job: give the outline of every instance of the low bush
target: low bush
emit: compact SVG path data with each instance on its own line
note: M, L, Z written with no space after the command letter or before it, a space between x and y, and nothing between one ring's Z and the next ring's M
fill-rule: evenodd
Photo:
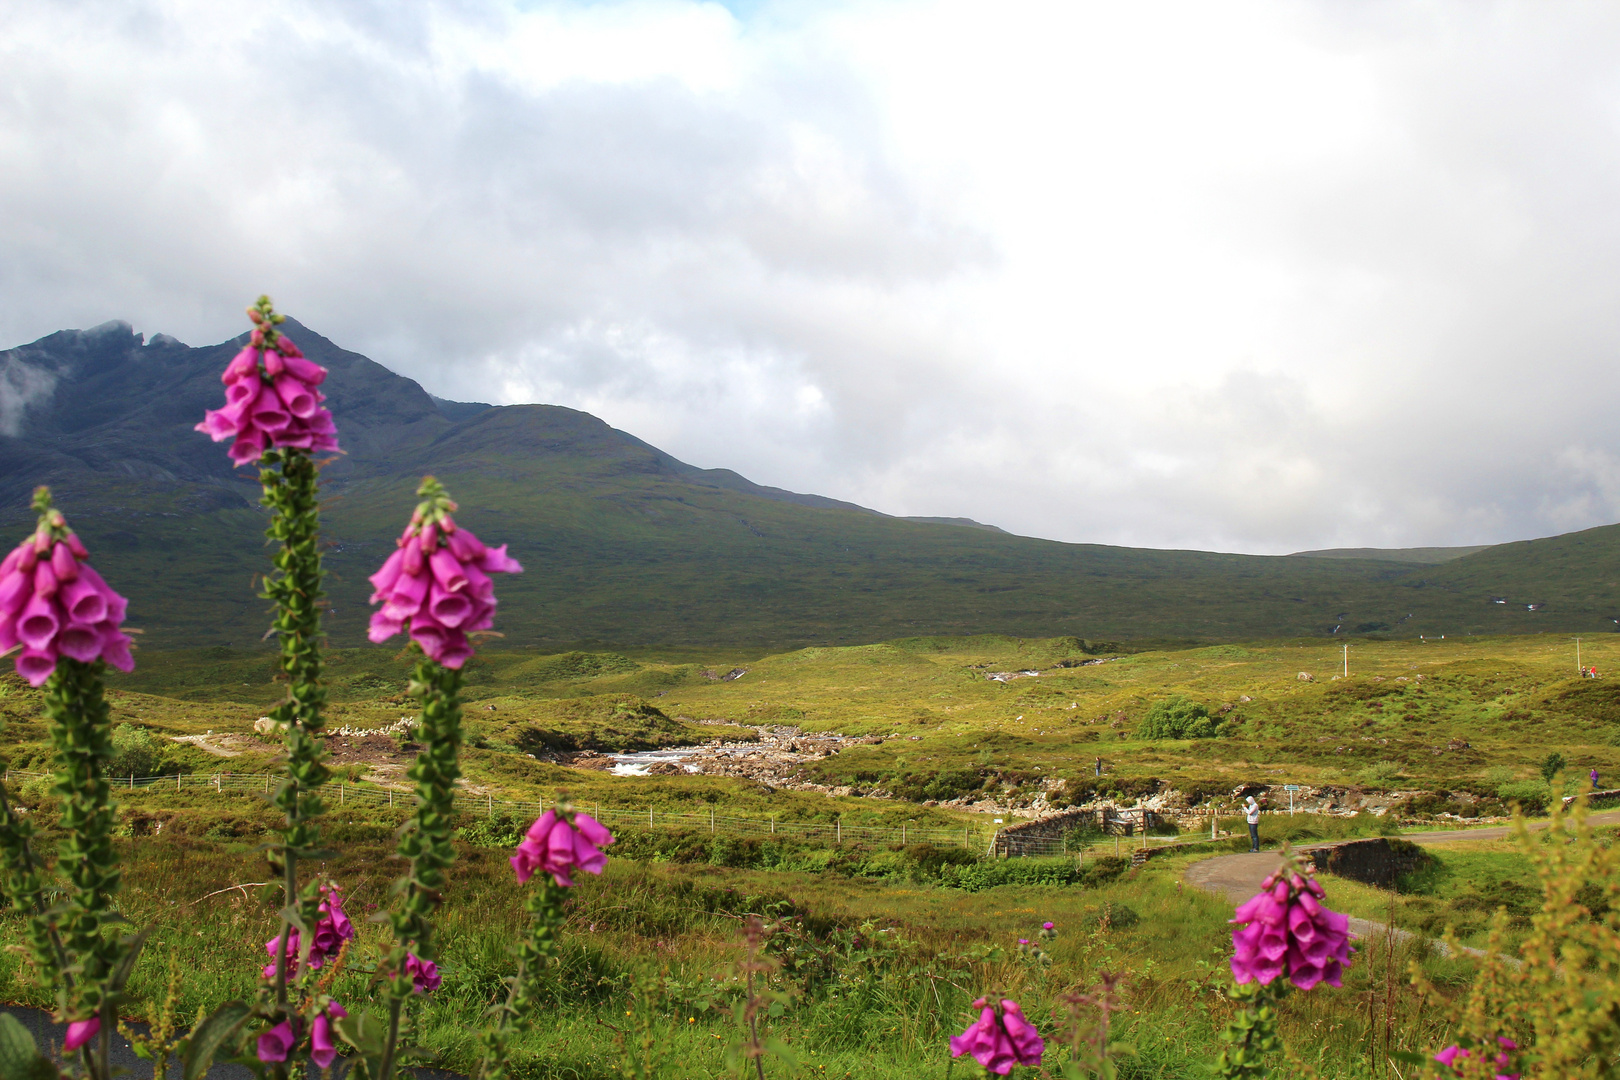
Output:
M1146 740L1212 738L1218 734L1217 723L1206 706L1182 695L1173 695L1154 704L1148 711L1137 731L1138 737Z
M107 765L107 775L112 778L135 776L140 777L161 775L178 772L190 773L191 769L172 760L167 754L170 745L167 741L153 735L148 729L127 723L122 723L113 728L111 735L113 754Z
M1401 778L1403 770L1399 762L1380 760L1360 770L1356 775L1357 782L1366 786L1384 788Z
M1526 814L1541 814L1545 812L1551 796L1550 786L1543 780L1524 780L1502 785L1498 789L1498 795L1504 802L1518 805Z

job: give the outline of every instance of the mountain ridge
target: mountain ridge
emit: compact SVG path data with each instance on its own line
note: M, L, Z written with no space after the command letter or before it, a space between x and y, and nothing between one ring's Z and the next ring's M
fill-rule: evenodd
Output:
M462 521L496 542L509 542L530 571L502 585L501 627L509 645L560 649L577 643L790 646L981 632L1116 639L1177 638L1208 640L1366 633L1481 633L1620 628L1620 526L1496 547L1433 564L1348 553L1257 556L1063 543L1017 536L968 520L896 518L841 500L760 485L729 469L699 469L587 413L552 405L494 405L437 400L419 384L290 320L287 329L311 358L332 370L325 386L345 451L324 470L332 638L343 644L363 641L368 574L390 549L423 472L441 476L462 504ZM150 647L257 643L267 623L249 585L266 565L255 473L231 468L223 449L191 428L222 397L218 374L246 336L197 348L116 321L84 331L61 331L0 354L0 526L26 530L28 492L49 482L110 580L123 583Z

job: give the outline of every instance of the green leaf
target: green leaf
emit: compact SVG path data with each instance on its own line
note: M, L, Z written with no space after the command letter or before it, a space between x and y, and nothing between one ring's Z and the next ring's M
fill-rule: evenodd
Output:
M222 1005L203 1021L190 1035L183 1061L183 1080L203 1080L216 1054L230 1039L234 1038L251 1015L251 1009L243 1003L233 1001Z
M380 1056L384 1050L386 1033L382 1020L370 1011L361 1011L335 1021L332 1026L339 1036L363 1055L374 1057Z
M38 1049L32 1036L24 1025L12 1014L0 1014L0 1080L55 1080L56 1070Z
M1399 1050L1391 1050L1388 1055L1392 1060L1409 1065L1420 1065L1425 1064L1431 1060L1428 1056L1409 1051Z
M797 1067L798 1061L797 1057L785 1043L773 1038L767 1038L764 1042L764 1048L766 1052L775 1057L791 1068Z
M127 937L124 942L126 949L125 956L113 975L108 985L108 992L115 995L121 993L131 974L148 938L155 928L155 924L151 924L137 934Z

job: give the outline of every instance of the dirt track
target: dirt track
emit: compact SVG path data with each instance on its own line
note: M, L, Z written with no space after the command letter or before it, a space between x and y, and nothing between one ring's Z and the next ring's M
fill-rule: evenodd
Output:
M1281 856L1276 850L1257 853L1242 853L1215 857L1192 864L1183 875L1187 883L1211 892L1222 893L1235 904L1247 900L1259 890L1260 882L1281 864ZM1440 845L1464 841L1500 839L1512 834L1510 825L1484 828L1408 834L1400 838L1423 846ZM1590 814L1588 821L1594 825L1620 825L1620 810ZM1349 841L1310 843L1313 848L1336 846ZM1532 822L1528 825L1532 831L1546 827L1547 822Z
M1281 865L1280 852L1263 851L1258 853L1239 853L1202 860L1188 867L1183 879L1190 885L1223 895L1236 906L1259 892L1261 881ZM1499 839L1512 835L1510 825L1478 829L1409 834L1401 838L1423 846L1440 845L1465 841ZM1363 940L1390 932L1384 924L1352 917L1350 930ZM1588 822L1594 825L1620 825L1620 810L1590 814ZM1394 940L1403 941L1413 936L1408 931L1393 930ZM1532 831L1547 827L1547 821L1527 823ZM1326 847L1351 841L1312 843L1311 847ZM1479 950L1465 949L1470 955L1483 955Z

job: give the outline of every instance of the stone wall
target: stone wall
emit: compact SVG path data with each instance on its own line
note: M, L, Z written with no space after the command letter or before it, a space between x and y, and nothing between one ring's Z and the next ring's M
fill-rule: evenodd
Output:
M1343 843L1328 847L1308 849L1319 871L1323 871L1381 888L1391 888L1401 876L1426 867L1433 862L1432 857L1417 845L1401 839L1380 837Z
M1000 856L1044 855L1063 853L1063 836L1071 830L1088 824L1109 835L1138 836L1145 823L1149 828L1164 821L1164 816L1153 811L1106 809L1075 809L1020 823L998 830L991 845L990 854Z

